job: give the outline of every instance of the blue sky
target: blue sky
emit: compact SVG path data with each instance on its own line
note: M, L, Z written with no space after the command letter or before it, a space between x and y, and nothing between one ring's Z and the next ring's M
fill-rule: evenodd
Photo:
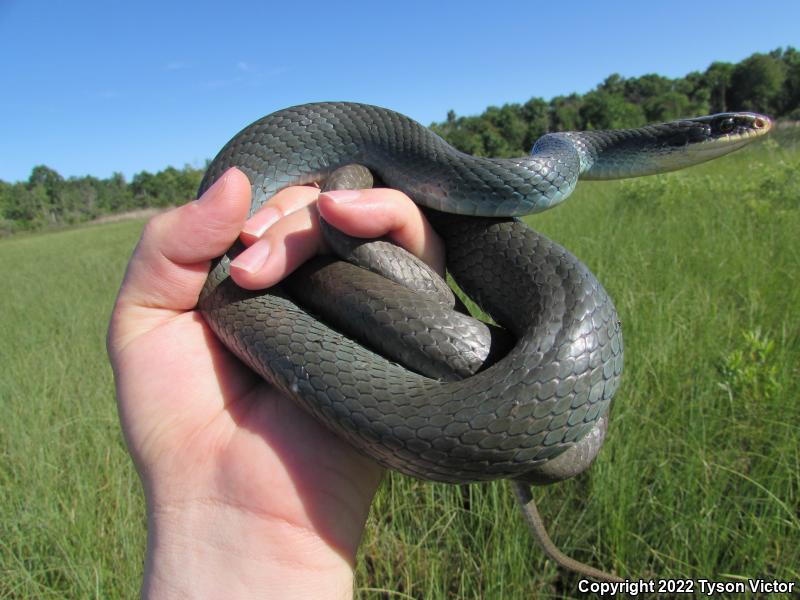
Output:
M26 180L33 166L44 163L66 176L92 175L105 178L117 170L129 178L136 172L186 164L201 166L236 132L258 117L287 106L316 100L348 100L372 103L398 110L425 124L444 119L450 108L460 115L478 114L488 106L587 91L615 71L627 77L653 72L674 77L705 68L714 60L737 62L752 53L789 45L800 47L800 1L636 2L595 1L455 2L444 1L352 2L311 0L271 2L157 2L0 0L0 180Z

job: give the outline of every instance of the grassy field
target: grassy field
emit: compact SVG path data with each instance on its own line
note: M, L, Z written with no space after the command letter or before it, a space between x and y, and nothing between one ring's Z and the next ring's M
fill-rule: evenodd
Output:
M584 260L615 299L625 335L626 365L606 444L591 472L558 486L534 490L555 542L570 556L630 578L673 577L733 581L758 578L800 581L800 284L800 151L796 132L780 132L771 140L711 164L670 175L613 183L584 183L568 204L529 221ZM139 482L124 448L116 417L111 374L104 351L105 326L123 270L143 223L131 221L0 240L0 365L0 454L0 598L124 598L138 594L145 540L145 519ZM358 596L365 598L578 598L577 578L554 567L531 542L506 483L464 486L433 485L393 474L384 481L370 516L357 571Z

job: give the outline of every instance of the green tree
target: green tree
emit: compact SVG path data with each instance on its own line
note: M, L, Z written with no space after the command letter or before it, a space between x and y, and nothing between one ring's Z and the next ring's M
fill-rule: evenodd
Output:
M711 113L710 91L706 84L705 74L698 71L694 71L682 78L673 81L673 90L678 93L685 95L688 99L688 103L685 113L677 115L677 117L687 117L703 115Z
M784 92L782 104L782 113L795 119L800 119L800 53L795 48L790 47L782 52L781 59L785 66L785 76Z
M115 171L110 178L99 182L98 191L98 203L99 211L103 214L119 211L130 210L132 207L132 194L123 174Z
M728 98L730 93L733 72L735 68L733 64L724 62L713 62L704 73L705 84L709 91L710 101L710 108L712 112L729 112Z
M506 104L501 107L489 107L485 114L492 126L492 130L489 133L490 144L495 144L500 153L493 156L518 156L527 152L524 148L528 131L528 127L519 104ZM503 139L502 143L496 142L494 137L498 134Z
M603 91L593 91L586 94L580 112L583 121L586 127L592 129L612 129L638 127L646 123L645 113L641 106L628 102L621 96L613 95Z
M61 211L61 198L65 185L63 177L54 170L44 165L38 165L33 168L25 187L28 191L27 202L31 203L26 212L33 211L32 219L38 227L44 224L55 224L60 221Z
M691 103L687 95L676 91L667 91L657 96L649 98L643 102L642 106L648 122L663 122L691 116Z
M573 131L582 129L584 126L580 111L583 103L583 98L577 94L574 93L568 96L557 96L550 101L551 117L549 131Z
M624 82L624 96L627 101L636 104L645 104L647 101L670 92L673 88L673 84L671 80L665 77L654 74L647 74L640 77L628 79Z
M14 229L27 229L33 226L34 222L41 217L40 207L36 205L36 200L26 186L20 183L4 186L3 193L3 219L14 223Z
M44 187L48 194L55 196L57 195L64 183L64 178L54 170L44 165L37 165L32 170L28 180L28 187L32 188L35 186L40 185Z
M536 140L550 130L550 110L547 102L541 98L536 97L529 100L521 107L521 114L522 118L526 124L526 131L522 146L523 154L530 152Z
M731 76L731 82L730 105L733 110L746 110L771 113L776 114L780 112L783 87L786 76L786 72L784 64L773 56L762 54L754 54L736 65Z
M448 119L446 123L440 124L433 123L430 128L436 133L444 138L455 147L463 152L478 156L482 156L486 155L483 138L480 132L479 127L480 117L457 117L454 111L450 110L448 113Z
M621 75L614 73L609 76L597 87L597 91L605 92L605 93L616 96L624 96L625 92L626 80Z

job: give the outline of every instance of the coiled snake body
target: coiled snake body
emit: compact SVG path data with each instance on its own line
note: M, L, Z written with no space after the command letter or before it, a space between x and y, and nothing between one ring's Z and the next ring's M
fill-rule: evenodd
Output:
M471 376L434 377L398 365L391 349L368 349L301 307L283 285L256 293L239 289L227 275L231 252L214 263L198 305L211 328L238 357L342 437L389 468L427 479L449 482L470 482L501 478L544 483L575 474L590 464L602 441L609 405L620 381L623 354L622 337L613 303L591 272L569 252L512 217L545 210L566 199L580 177L600 179L642 175L680 168L730 152L770 129L768 118L750 113L732 113L625 130L547 134L537 141L530 156L512 159L477 158L460 153L430 131L398 113L372 106L347 103L316 103L285 109L255 122L234 137L211 163L199 190L201 194L229 167L236 166L247 174L253 187L253 211L286 186L320 181L342 165L363 164L389 187L400 189L431 212L432 223L446 243L447 268L462 289L516 340L505 356ZM415 302L389 284L370 279L361 285L367 308L351 319L385 322ZM310 295L339 293L351 270L329 262L305 271L302 278L322 287ZM405 317L387 327L403 337L414 330L430 346L444 337L427 326L438 318L421 299L420 312L434 315L425 322ZM462 337L458 325L450 325L444 353ZM339 302L325 295L324 305Z

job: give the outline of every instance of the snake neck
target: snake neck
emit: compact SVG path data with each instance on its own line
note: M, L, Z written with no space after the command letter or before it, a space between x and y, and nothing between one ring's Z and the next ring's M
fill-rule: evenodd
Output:
M614 179L649 175L679 169L699 162L686 152L687 141L686 136L691 134L691 129L684 132L676 131L673 125L669 128L657 125L634 129L555 133L545 135L536 142L532 154L537 152L541 144L551 144L555 138L573 146L578 155L580 164L580 179Z
M543 148L547 148L558 140L573 145L580 159L580 179L603 180L643 176L673 171L705 162L741 148L754 138L769 131L769 124L759 130L741 127L728 136L713 130L715 122L726 115L712 115L707 117L702 117L629 129L553 133L545 135L536 142L531 154L535 156ZM742 113L748 120L759 116Z

